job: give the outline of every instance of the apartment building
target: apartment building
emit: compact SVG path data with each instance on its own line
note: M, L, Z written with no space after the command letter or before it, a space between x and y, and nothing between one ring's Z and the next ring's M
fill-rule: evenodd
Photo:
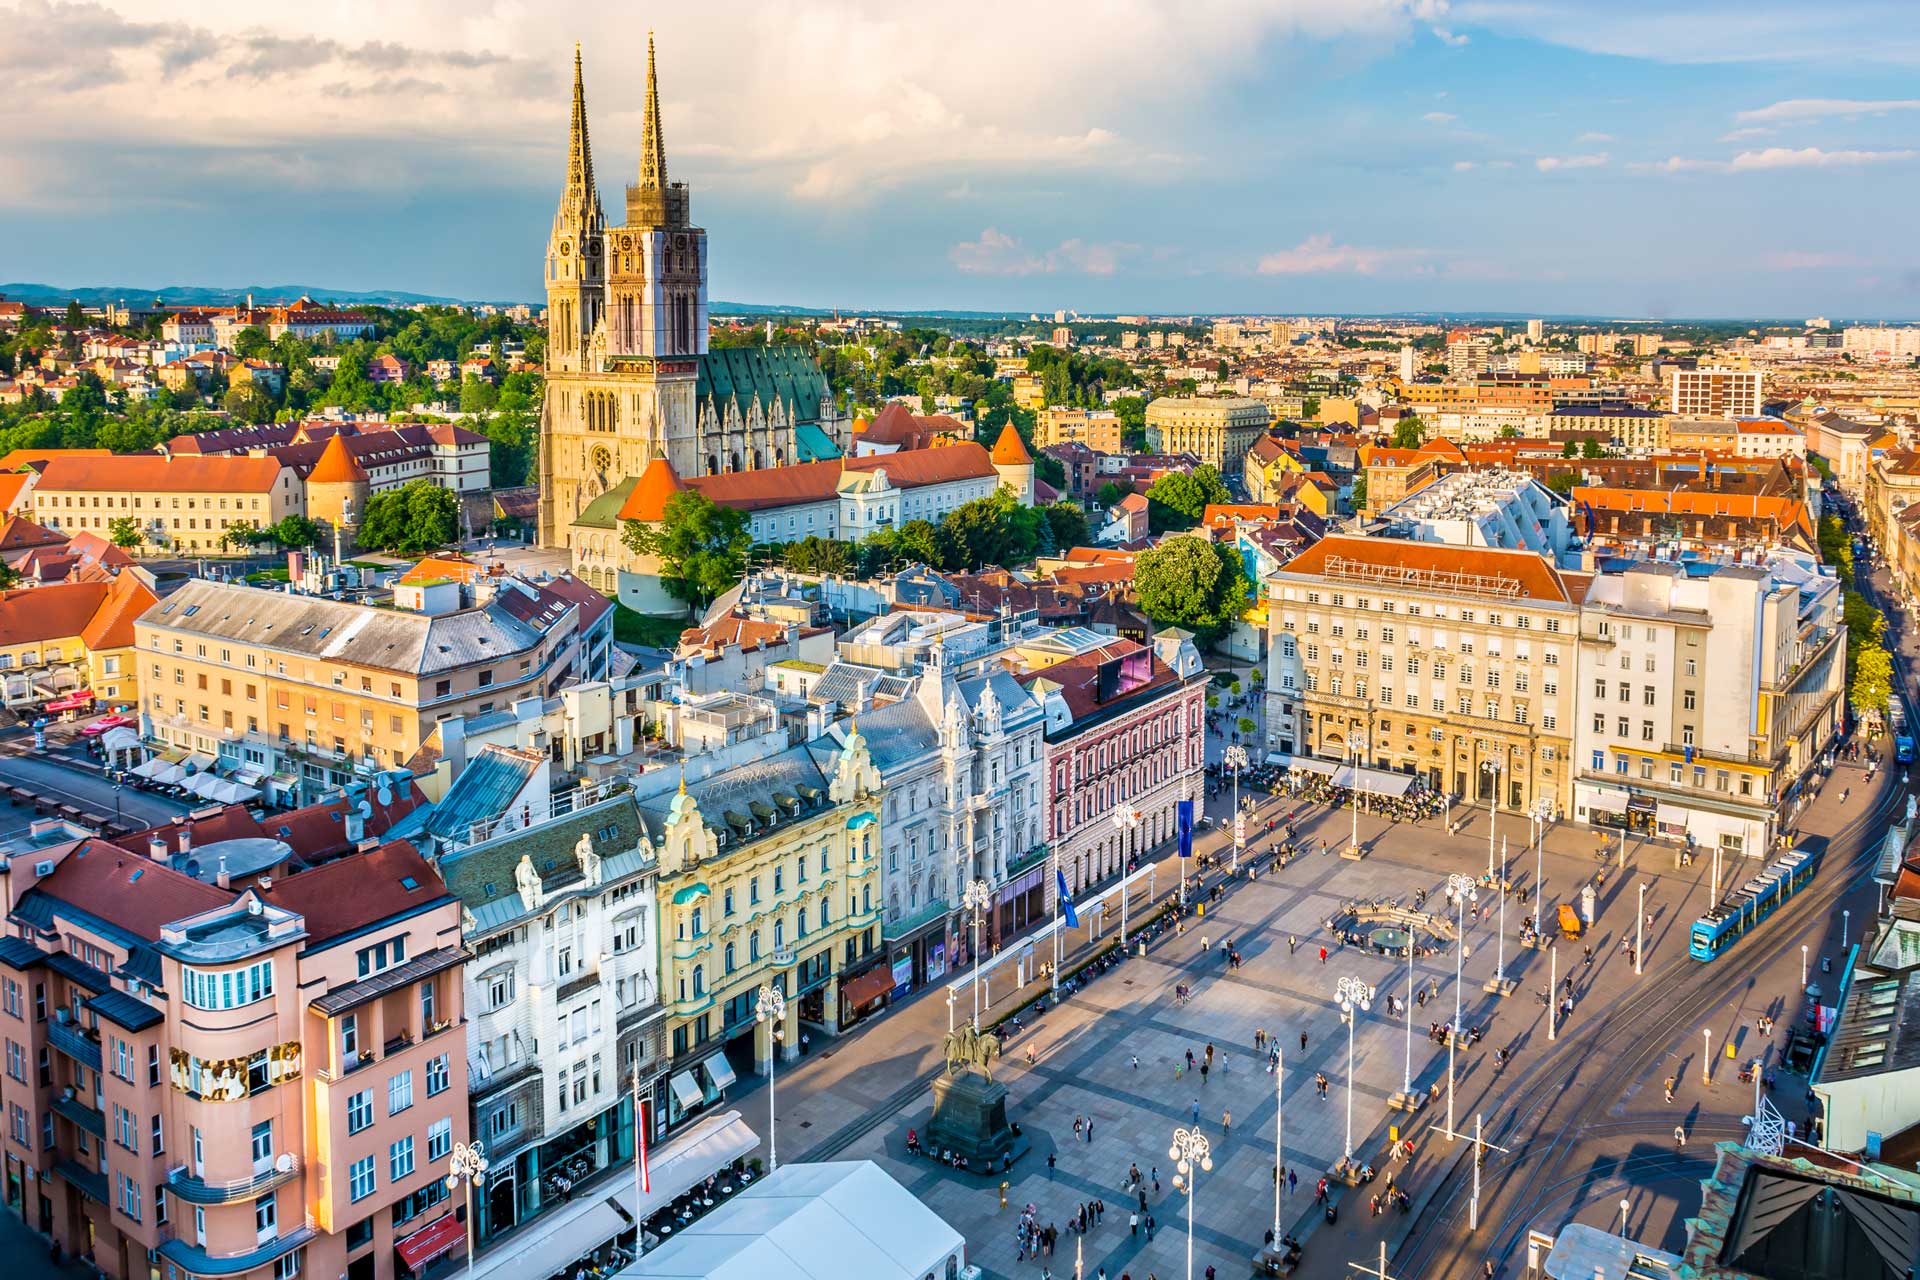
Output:
M232 548L230 533L237 528L267 528L290 514L305 514L304 487L293 469L272 458L216 458L127 455L51 459L35 485L31 500L34 521L48 528L67 533L88 532L110 538L116 521L130 518L142 539L132 549L136 555L189 555L221 553Z
M441 719L488 712L527 697L548 697L574 669L579 608L568 603L523 619L496 598L478 607L427 615L195 579L151 608L133 624L141 669L143 735L160 744L211 755L269 777L274 788L307 801L350 780L358 771L406 763Z
M1614 448L1638 455L1652 455L1666 452L1669 448L1668 429L1669 415L1660 411L1619 404L1608 405L1569 404L1555 407L1547 418L1547 438L1573 439L1582 436L1606 436Z
M437 865L463 908L464 940L472 954L467 997L472 1133L486 1144L491 1164L487 1187L474 1206L474 1239L482 1245L571 1201L570 1187L633 1161L635 1074L651 1120L650 1139L663 1137L668 1106L664 1028L658 978L654 847L630 792L593 790L560 814L442 853ZM602 1242L582 1240L582 1253Z
M1056 862L1072 893L1125 872L1129 859L1175 837L1178 802L1199 798L1204 762L1205 670L1190 647L1177 670L1152 647L1128 639L1103 637L1104 643L1018 677L1046 712L1046 841L1028 874L1041 890L1049 914L1056 908L1057 884L1051 873ZM1119 811L1130 811L1139 822L1136 829L1123 832L1111 818Z
M101 703L136 702L138 697L134 621L157 602L149 577L139 570L125 569L115 578L80 582L58 583L0 592L0 706L22 712L86 692Z
M31 1224L114 1280L221 1278L391 1280L462 1242L449 1211L444 1161L467 1125L459 907L424 861L403 845L388 845L275 879L263 874L243 886L201 864L197 875L172 867L164 840L150 854L91 837L14 856L0 877L11 935L0 940L0 1031L8 1062L0 1083L8 1203Z
M1800 785L1841 728L1845 642L1839 581L1816 570L1811 557L1780 557L1765 565L1700 562L1645 561L1594 577L1581 608L1574 815L1579 820L1627 828L1757 857L1766 855L1798 796Z
M1715 418L1758 417L1762 410L1762 374L1760 370L1717 367L1686 368L1674 366L1667 368L1668 409L1680 418Z
M1535 552L1336 535L1324 538L1269 578L1269 747L1276 752L1421 777L1436 790L1485 801L1497 796L1506 809L1565 813L1571 802L1569 755L1571 744L1580 577L1561 573Z
M1123 430L1118 414L1111 410L1095 410L1057 406L1038 410L1034 432L1034 447L1041 450L1054 445L1079 443L1096 452L1113 454L1123 451Z
M1146 406L1145 421L1148 450L1157 454L1189 452L1224 472L1240 469L1246 452L1271 426L1271 417L1264 402L1246 397L1158 397Z
M641 809L657 839L661 990L672 1062L663 1123L673 1131L717 1102L739 1069L768 1070L777 1043L783 1058L795 1056L803 1026L815 1038L828 1038L878 1004L894 986L882 944L879 811L883 784L860 733L849 729L830 774L804 745L681 783L679 791L641 797ZM756 1020L757 993L764 984L782 993L786 1010L776 1042L773 1024Z

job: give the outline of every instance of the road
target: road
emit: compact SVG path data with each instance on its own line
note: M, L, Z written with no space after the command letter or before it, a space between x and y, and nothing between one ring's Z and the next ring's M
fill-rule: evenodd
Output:
M160 823L189 810L191 806L185 802L128 787L116 788L99 770L68 760L56 748L53 754L34 754L30 734L0 744L0 774L9 782L82 809L109 816L119 812L123 818L149 825ZM25 811L16 809L11 812L24 827Z

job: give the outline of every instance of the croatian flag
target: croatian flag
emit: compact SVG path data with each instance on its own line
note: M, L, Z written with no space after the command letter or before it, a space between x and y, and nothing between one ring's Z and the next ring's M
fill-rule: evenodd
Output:
M1058 895L1067 927L1071 929L1079 929L1079 923L1076 908L1071 896L1062 870L1056 869Z
M1177 825L1179 844L1179 858L1186 859L1192 857L1193 821L1193 801L1184 799L1177 802Z
M635 1119L642 1194L650 1194L651 1189L645 1101L640 1101L635 1110ZM637 1213L640 1206L636 1206Z

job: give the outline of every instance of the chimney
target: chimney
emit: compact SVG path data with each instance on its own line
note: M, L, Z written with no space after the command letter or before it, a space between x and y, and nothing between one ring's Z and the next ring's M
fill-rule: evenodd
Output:
M178 838L179 853L184 857L190 852L192 841L192 825L183 823L180 828Z
M364 817L360 810L359 803L350 800L344 819L346 838L349 844L357 846L365 836Z
M169 848L166 839L162 835L156 834L149 839L149 855L152 861L163 863L168 862Z
M223 853L219 858L215 879L216 885L222 889L229 889L231 885L230 875L227 869L226 857Z

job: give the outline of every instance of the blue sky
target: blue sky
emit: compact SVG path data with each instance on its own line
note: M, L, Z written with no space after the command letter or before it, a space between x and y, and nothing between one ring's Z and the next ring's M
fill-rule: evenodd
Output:
M1920 5L1907 0L1574 3L1570 0L1209 0L949 6L725 0L637 16L630 4L319 0L297 6L228 0L0 0L0 82L11 83L0 167L0 278L84 285L305 283L495 298L533 298L563 165L572 40L583 42L596 162L610 213L637 161L647 16L658 24L669 170L693 185L695 216L711 233L715 298L813 306L1175 312L1509 311L1634 316L1920 316Z

